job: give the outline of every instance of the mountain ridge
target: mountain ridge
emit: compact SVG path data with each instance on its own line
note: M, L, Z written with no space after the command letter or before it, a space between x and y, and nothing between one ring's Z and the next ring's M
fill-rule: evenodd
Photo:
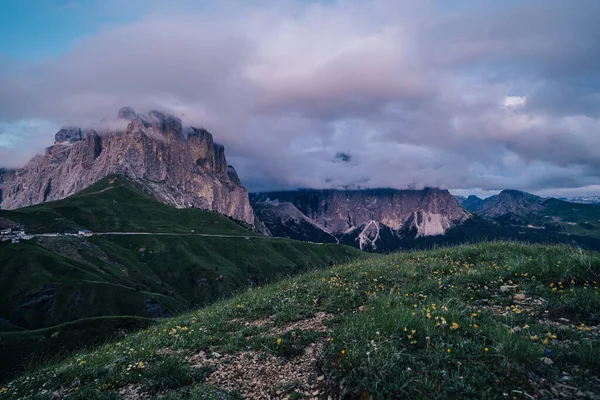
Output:
M282 204L287 204L286 209L308 222L313 226L347 244L351 244L361 249L375 250L382 247L383 238L380 233L384 232L388 243L394 242L411 234L415 237L443 235L448 229L461 224L470 218L471 214L463 208L447 190L428 188L421 190L380 188L356 190L326 189L304 189L293 191L250 193L250 199L257 215L267 226L270 231L277 230L282 219L273 220L274 207L283 208ZM290 215L286 221L295 220ZM390 249L394 246L383 246Z

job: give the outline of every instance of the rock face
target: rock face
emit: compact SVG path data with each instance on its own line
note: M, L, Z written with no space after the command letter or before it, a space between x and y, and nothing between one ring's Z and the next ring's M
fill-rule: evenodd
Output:
M55 138L55 144L69 144L83 140L83 134L81 129L77 127L64 127L56 133Z
M266 196L262 197L255 197L252 205L256 214L261 216L258 219L267 226L269 234L276 237L284 237L299 240L322 243L337 243L338 241L333 235L317 224L306 216L292 204L288 202L281 202L277 200L272 201Z
M374 189L349 191L337 190L306 190L286 192L275 192L250 195L258 217L265 223L271 232L276 231L276 224L282 225L283 216L277 219L271 218L267 210L272 214L274 206L282 210L282 204L289 204L312 224L346 243L353 244L362 249L374 250L384 242L391 243L393 237L405 237L409 235L417 237L444 235L447 230L461 224L471 216L448 191L437 189L411 190ZM287 219L301 219L289 211ZM267 207L269 203L265 199L269 200L273 205L276 200L278 205ZM287 211L292 209L287 205Z
M213 210L253 225L254 215L249 203L247 190L243 187L233 167L228 167L222 145L214 143L212 135L204 129L184 128L179 118L155 110L141 116L129 107L120 109L117 117L128 126L122 131L99 132L92 130L83 131L78 128L63 128L56 135L55 144L47 149L45 154L36 156L23 169L0 172L0 208L13 209L66 197L83 189L110 174L122 174L142 184L159 200L179 208L192 207Z

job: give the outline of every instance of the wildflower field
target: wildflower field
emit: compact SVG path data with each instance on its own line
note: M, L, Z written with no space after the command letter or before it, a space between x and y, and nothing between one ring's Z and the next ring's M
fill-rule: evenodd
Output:
M183 398L225 399L234 398L335 398L368 399L415 398L600 398L600 255L568 247L535 246L509 243L485 243L438 250L370 256L347 264L316 271L262 287L176 318L168 319L122 339L24 373L18 378L1 385L0 398L70 398L75 399L158 398L172 399Z

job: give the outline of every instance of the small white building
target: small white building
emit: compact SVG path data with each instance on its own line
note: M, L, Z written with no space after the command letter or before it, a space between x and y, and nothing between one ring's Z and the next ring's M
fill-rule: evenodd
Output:
M86 237L91 237L93 234L93 232L89 230L79 230L78 233L79 236Z

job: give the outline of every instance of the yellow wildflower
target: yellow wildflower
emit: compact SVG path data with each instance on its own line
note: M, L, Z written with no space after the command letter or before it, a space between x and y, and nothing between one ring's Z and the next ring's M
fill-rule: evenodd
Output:
M277 342L277 345L280 345L282 341L283 340L279 337L276 342Z
M484 349L485 352L488 352L489 350L488 346L487 348L486 346Z
M345 354L345 350L341 350L341 355L344 355Z
M455 322L453 322L450 328L451 330L455 330L459 328L459 324Z

